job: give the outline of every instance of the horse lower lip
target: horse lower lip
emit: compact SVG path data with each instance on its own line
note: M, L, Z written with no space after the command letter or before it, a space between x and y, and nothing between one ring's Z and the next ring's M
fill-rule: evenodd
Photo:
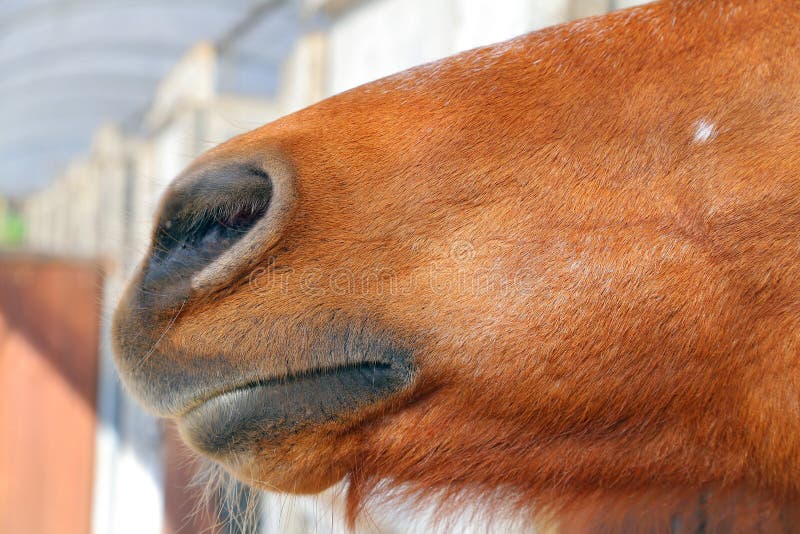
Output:
M275 442L306 425L334 420L345 414L379 401L409 383L410 375L407 368L378 363L362 363L332 369L315 371L291 377L260 382L238 388L214 397L186 413L179 422L183 434L193 445L209 456L216 457L248 450L256 440Z

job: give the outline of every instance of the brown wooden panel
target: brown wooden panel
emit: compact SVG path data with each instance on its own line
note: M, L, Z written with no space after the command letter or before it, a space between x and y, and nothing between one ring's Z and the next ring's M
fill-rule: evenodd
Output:
M90 530L94 443L98 337L101 290L101 278L96 264L34 257L0 256L0 532L84 534Z

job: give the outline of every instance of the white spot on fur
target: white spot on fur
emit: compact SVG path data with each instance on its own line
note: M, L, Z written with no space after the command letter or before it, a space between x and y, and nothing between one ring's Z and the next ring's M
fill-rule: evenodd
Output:
M701 144L705 143L713 139L717 133L715 124L705 119L701 119L695 123L694 141Z

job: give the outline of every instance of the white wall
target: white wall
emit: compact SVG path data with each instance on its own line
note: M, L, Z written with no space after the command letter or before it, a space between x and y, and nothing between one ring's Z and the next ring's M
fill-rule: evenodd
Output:
M329 39L327 73L327 93L334 94L377 78L468 49L501 41L548 26L564 22L575 16L586 16L604 13L608 5L608 0L375 0L357 6L337 19L330 30Z

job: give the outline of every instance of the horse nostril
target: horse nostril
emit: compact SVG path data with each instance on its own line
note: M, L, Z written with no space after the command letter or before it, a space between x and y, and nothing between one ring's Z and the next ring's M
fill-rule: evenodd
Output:
M231 246L236 241L245 234L266 211L266 206L245 206L234 209L233 214L213 214L197 228L194 246L198 249L198 253L214 257Z
M291 211L294 197L290 169L278 159L271 159L269 173L263 170L261 165L243 165L239 163L197 164L181 176L171 185L162 201L152 242L151 252L145 264L141 285L144 292L153 295L149 304L159 308L172 305L189 295L191 291L206 287L223 285L244 268L260 260L261 253L274 243Z
M268 202L254 202L250 204L221 206L213 210L205 210L182 218L168 219L158 229L155 239L153 259L162 262L167 261L178 262L181 266L190 263L200 265L208 263L230 247L250 230L261 217L267 212Z

